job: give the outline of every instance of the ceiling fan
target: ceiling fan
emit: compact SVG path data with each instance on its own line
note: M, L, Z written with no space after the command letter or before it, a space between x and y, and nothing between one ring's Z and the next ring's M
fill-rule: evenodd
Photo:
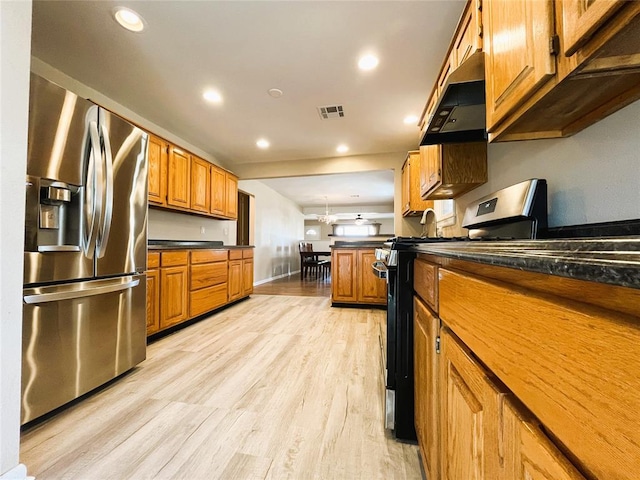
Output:
M358 214L355 219L354 222L356 225L362 225L366 222L368 222L368 220L362 217L361 214Z

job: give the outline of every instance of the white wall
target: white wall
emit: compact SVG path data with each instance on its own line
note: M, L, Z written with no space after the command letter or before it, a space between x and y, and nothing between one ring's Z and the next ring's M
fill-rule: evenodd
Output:
M489 180L486 184L468 193L456 200L459 223L467 203L494 191L530 178L545 178L548 184L549 227L634 219L640 218L640 100L569 138L489 144L488 161ZM446 228L445 235L466 234L466 230Z
M292 202L261 182L254 180L240 180L238 185L240 190L255 196L254 284L259 284L272 279L299 271L300 267L298 248L298 244L304 237L304 217L300 208Z
M212 240L223 241L225 245L236 245L236 221L230 221L211 219L204 217L184 214L150 208L149 213L148 238L159 240ZM204 233L201 232L204 227Z
M20 416L20 373L21 369L22 305L23 240L24 206L27 142L29 78L31 23L31 1L14 2L0 1L0 215L0 445L0 478L26 478L26 468L19 464Z

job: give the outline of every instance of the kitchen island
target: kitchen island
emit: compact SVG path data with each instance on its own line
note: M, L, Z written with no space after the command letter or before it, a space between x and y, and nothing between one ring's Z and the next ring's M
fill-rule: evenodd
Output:
M472 241L427 243L416 246L414 296L415 423L427 478L450 477L455 466L459 478L471 478L471 472L483 471L485 478L522 478L540 471L555 479L608 478L633 479L640 469L640 348L640 236L608 238L477 242Z

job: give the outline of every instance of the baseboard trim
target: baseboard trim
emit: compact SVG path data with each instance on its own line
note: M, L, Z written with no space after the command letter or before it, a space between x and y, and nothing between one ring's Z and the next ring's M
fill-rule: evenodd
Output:
M23 464L18 464L18 465L1 475L0 476L0 480L35 480L35 477L27 475L27 467Z
M300 273L300 270L296 270L288 273L279 275L274 277L269 277L269 278L254 282L253 286L256 286L276 280L282 278L294 275Z

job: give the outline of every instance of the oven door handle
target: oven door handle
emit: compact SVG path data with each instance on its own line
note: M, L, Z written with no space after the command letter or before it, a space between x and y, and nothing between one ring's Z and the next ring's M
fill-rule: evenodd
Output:
M387 266L381 261L377 261L372 264L372 269L375 276L382 279L387 279L387 275L388 271Z

